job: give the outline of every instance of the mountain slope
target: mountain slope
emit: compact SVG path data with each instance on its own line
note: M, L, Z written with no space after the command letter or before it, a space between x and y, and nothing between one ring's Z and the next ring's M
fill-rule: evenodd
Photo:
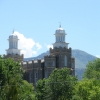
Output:
M75 49L77 50L72 50L72 55L75 59L75 67L78 68L85 68L87 64L89 61L94 61L92 60L96 59L96 57L81 50Z

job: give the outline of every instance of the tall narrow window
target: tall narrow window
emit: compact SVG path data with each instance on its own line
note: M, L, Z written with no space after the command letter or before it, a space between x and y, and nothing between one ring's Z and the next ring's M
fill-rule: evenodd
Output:
M38 76L37 72L35 72L35 84L36 84Z
M9 48L11 48L11 42L9 42Z
M60 35L60 43L62 41L62 37Z
M37 80L37 73L35 73L35 77Z
M14 43L14 49L15 47L15 41Z
M47 62L45 60L45 66L47 66Z
M60 41L60 35L59 37L59 43Z
M32 80L32 73L30 71L30 77L29 75L30 81L31 84Z
M45 69L45 78L48 78L48 69Z
M65 54L64 61L64 66L67 66L67 56Z
M65 36L64 38L64 43L65 41Z
M17 41L16 43L16 50L17 48Z
M63 43L64 41L64 35L63 37Z
M62 35L61 37L61 43L62 41Z
M12 49L13 47L12 44L13 45L11 41L11 47Z
M53 66L55 66L55 61L53 61Z

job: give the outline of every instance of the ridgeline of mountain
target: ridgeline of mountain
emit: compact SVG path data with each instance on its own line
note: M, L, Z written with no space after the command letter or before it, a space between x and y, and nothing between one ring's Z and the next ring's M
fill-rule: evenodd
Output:
M87 64L89 61L94 61L92 60L96 59L96 57L85 52L80 50L72 50L72 55L75 59L75 75L79 78L77 79L81 80L84 72Z
M76 50L72 50L72 57L76 58L75 59L75 75L79 76L78 77L78 79L81 79L87 64L89 61L94 61L92 60L96 59L96 57L81 50L75 49ZM43 59L45 55L49 55L50 54L48 50L47 52L43 53L40 55L36 57L26 58L25 57L24 61L29 60L35 59L33 60L35 60L39 58Z
M72 55L75 59L75 67L78 68L85 68L87 64L89 61L94 61L92 60L96 59L96 57L83 51L76 49L77 50L72 50Z

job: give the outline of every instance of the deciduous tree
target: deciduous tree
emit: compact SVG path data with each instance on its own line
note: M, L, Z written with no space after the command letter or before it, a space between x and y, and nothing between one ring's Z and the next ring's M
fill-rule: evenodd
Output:
M70 74L70 70L67 68L64 68L60 69L55 69L51 74L48 79L45 79L44 81L44 79L38 82L37 84L36 91L37 89L37 94L39 93L41 97L42 95L44 99L42 100L70 100L72 98L73 92L74 87L77 82L77 81L76 77L75 77L71 75ZM40 100L39 98L38 100Z
M83 80L79 82L78 83L75 87L75 91L74 89L75 94L76 95L74 95L72 100L100 100L100 80L92 79L87 79Z
M9 58L10 59L4 59L4 58L0 56L0 93L1 91L0 96L0 100L23 100L27 98L29 98L26 100L33 100L34 96L35 98L34 93L33 89L34 91L34 89L32 85L27 82L28 81L23 80L23 71L19 62L15 62L14 60Z
M86 69L83 77L86 78L90 79L95 78L96 79L100 79L100 58L97 59L88 63L86 67Z

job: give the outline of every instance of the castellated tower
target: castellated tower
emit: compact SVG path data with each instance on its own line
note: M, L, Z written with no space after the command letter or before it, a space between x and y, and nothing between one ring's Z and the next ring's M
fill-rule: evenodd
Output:
M74 75L75 75L75 60L76 59L72 58L71 48L68 48L68 44L70 44L65 42L65 38L66 34L64 29L62 27L61 29L61 24L60 26L57 30L56 29L54 36L55 34L55 39L56 39L54 44L53 42L53 48L54 49L50 48L50 54L49 58L48 56L49 62L46 57L45 61L45 65L48 66L50 66L50 64L56 68L61 68L66 67L70 69L71 70L71 74ZM47 62L47 60L48 61L48 65ZM51 63L52 61L52 65Z
M6 50L7 54L3 56L5 57L3 58L12 58L16 61L23 61L23 55L20 55L20 49L18 49L18 40L19 40L17 35L13 33L15 32L13 31L11 35L10 35L8 40L9 42L9 49Z

